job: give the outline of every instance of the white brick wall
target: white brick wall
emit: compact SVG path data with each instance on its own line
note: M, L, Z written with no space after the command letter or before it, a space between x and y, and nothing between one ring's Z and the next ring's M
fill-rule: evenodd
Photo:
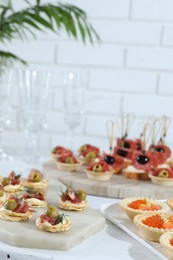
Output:
M77 5L86 11L93 25L101 37L102 41L102 45L96 44L93 46L88 43L84 46L81 41L69 40L66 34L63 32L58 36L52 33L37 33L37 40L32 39L28 42L15 41L11 44L4 46L0 46L16 53L29 61L31 68L48 69L52 71L52 87L51 100L47 116L48 127L44 132L39 146L50 151L51 147L59 144L68 146L67 129L64 122L62 93L61 76L62 71L69 69L82 70L90 70L90 77L86 100L85 108L86 112L80 127L76 130L77 134L76 139L76 148L85 142L97 145L104 149L108 149L108 142L106 136L106 129L105 124L107 120L118 118L121 112L134 112L136 115L136 120L130 132L130 136L138 136L138 123L149 115L154 115L159 116L165 114L173 118L173 0L167 0L86 0L80 1L72 0L68 2ZM5 134L4 143L13 146L17 145L22 146L24 142L24 135L22 126L18 116L19 104L16 93L13 101L12 126ZM173 145L173 126L171 126L168 135L168 143ZM18 1L17 6L21 6Z

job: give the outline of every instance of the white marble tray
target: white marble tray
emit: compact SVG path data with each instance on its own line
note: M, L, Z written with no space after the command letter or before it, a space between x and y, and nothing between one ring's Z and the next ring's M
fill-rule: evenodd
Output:
M21 247L29 248L61 250L68 250L74 246L80 243L96 233L103 228L105 224L105 220L103 216L98 212L88 207L85 211L81 212L75 212L59 210L60 213L64 213L70 217L71 221L71 228L69 231L60 233L53 233L45 232L37 228L35 224L36 218L44 212L44 208L36 209L36 211L30 220L23 222L11 222L0 219L0 240L14 246ZM61 189L64 190L65 186L58 181L53 183L49 183L48 190L48 202L53 205L57 206L57 202L58 198L61 193Z
M148 249L154 253L155 255L159 257L158 259L166 260L167 258L164 254L164 250L160 243L148 241L143 239L140 235L139 230L133 222L133 221L128 218L124 211L120 208L119 203L116 203L112 204L106 204L102 205L100 209L103 216L114 224L116 225L127 233L132 237L138 241Z

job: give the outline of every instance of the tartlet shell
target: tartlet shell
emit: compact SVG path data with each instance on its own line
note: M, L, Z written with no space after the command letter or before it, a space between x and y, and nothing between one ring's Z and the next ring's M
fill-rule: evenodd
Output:
M133 220L136 215L145 213L149 213L151 212L155 214L165 213L169 212L170 208L169 207L166 203L158 201L158 200L148 198L144 197L131 197L129 198L123 199L120 203L121 208L123 209L131 220ZM156 204L162 208L159 210L155 210L149 211L143 210L133 209L129 207L128 208L128 204L134 201L139 200L143 200L141 199L146 199L148 201L153 204Z
M55 225L51 225L51 224L47 222L41 223L40 218L39 216L36 220L36 226L40 229L44 231L53 233L58 232L63 232L68 231L71 227L71 223L70 219L66 219L66 223L60 223Z
M165 233L161 235L159 240L161 244L166 250L167 255L170 260L173 260L173 247L170 243L169 241L173 238L173 232L165 232Z
M59 196L58 204L60 208L71 211L82 211L87 208L88 203L87 202L86 200L84 201L79 202L81 203L72 203L69 201L67 201L63 202Z
M173 186L173 178L163 178L155 176L154 177L151 173L148 175L152 182L155 184L163 186L169 186L167 187Z
M57 168L60 170L65 171L73 172L74 171L78 171L81 165L81 163L77 163L71 164L58 162L56 161Z
M143 237L148 240L151 241L159 242L160 236L166 232L171 231L173 232L173 229L156 228L150 227L142 223L142 221L149 217L150 217L157 214L158 213L155 212L151 213L146 213L140 214L135 216L133 220L136 226L138 226ZM159 214L164 220L164 218L166 219L170 217L168 216L170 215L162 213L164 214Z
M113 174L111 171L103 172L97 172L86 170L84 171L86 172L89 179L101 181L106 181L110 179Z

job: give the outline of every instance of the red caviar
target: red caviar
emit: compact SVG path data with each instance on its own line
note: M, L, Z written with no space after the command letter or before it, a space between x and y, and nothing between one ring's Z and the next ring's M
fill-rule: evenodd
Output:
M173 238L171 238L170 241L169 241L171 246L173 246Z
M154 216L149 217L142 221L142 223L150 227L157 228L162 228L162 226L164 222L161 217L160 215L152 215Z
M138 200L132 201L132 202L128 204L128 208L129 207L133 209L139 209L139 206L142 204L146 205L147 203L148 202L144 199L140 200Z

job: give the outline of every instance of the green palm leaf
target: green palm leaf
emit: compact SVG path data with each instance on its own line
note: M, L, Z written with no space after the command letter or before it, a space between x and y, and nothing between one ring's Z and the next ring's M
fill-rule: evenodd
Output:
M57 3L56 5L52 4L41 4L41 0L35 0L35 6L31 5L30 0L24 0L26 4L26 8L18 11L14 11L12 4L12 0L3 0L0 6L0 42L3 43L11 41L16 38L19 38L23 40L28 39L30 35L36 38L36 31L42 31L49 30L58 33L65 30L68 36L78 40L80 34L82 40L84 43L88 40L89 42L93 44L95 40L98 41L100 40L98 35L92 26L89 22L86 14L83 10L73 5ZM7 64L11 64L15 61L26 63L24 60L14 54L4 51L0 51L0 70L6 66Z

